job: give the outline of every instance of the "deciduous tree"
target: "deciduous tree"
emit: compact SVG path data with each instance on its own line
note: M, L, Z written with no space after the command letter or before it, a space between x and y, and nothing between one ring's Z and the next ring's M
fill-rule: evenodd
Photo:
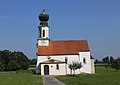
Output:
M1 68L3 68L4 72L5 71L9 70L10 71L22 69L26 70L29 66L29 60L26 55L22 52L16 51L12 52L8 50L2 50L4 51L0 51L0 60L1 64L0 62Z
M73 75L75 75L75 70L80 69L82 67L81 63L74 61L70 64L69 63L69 67L71 71L70 75L71 74L72 76L72 69L73 71Z
M112 68L116 69L117 72L120 68L120 58L118 58L112 62L111 65Z

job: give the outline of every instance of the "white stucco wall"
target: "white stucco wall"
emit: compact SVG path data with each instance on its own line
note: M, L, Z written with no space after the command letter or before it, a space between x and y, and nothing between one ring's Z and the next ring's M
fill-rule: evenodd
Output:
M94 60L95 59L91 59L91 73L94 74L95 72Z
M90 52L79 52L81 63L82 61L82 65L83 67L81 68L81 72L84 73L91 73L91 65ZM83 62L83 60L85 57L86 63Z
M39 73L40 71L39 63L42 62L49 60L48 59L48 57L50 57L50 59L60 60L61 61L65 62L65 61L66 56L68 61L67 64L67 74L70 74L70 70L68 66L71 62L72 64L72 61L81 62L83 67L80 69L76 70L76 74L85 73L91 73L91 63L90 56L90 52L79 52L79 55L63 55L51 56L38 56L38 58L36 68L36 73ZM52 69L51 67L50 70L51 75L54 75L51 73L54 73L54 69L53 71L54 67L54 64ZM83 58L87 59L86 60L86 64L84 63L83 62ZM60 69L62 68L62 69L66 66L62 65L61 64ZM56 71L55 70L55 74L57 72L57 73L62 71ZM42 67L41 69L43 69Z
M44 66L47 65L49 66L49 75L66 75L66 67L64 63L57 64L59 65L59 69L60 70L56 69L56 64L41 64L41 75L44 75Z
M38 56L36 68L36 73L40 73L40 68L39 63L46 61L48 59L47 56Z
M48 59L48 57L50 57L50 59L61 60L59 61L65 62L65 58L67 57L68 63L69 64L73 61L75 61L80 62L79 55L58 55L56 56L38 56L36 68L36 73L39 73L40 71L39 63L42 62L49 60ZM70 73L70 71L68 70L67 71L67 73ZM68 66L67 64L67 69L68 69L70 69L68 67Z

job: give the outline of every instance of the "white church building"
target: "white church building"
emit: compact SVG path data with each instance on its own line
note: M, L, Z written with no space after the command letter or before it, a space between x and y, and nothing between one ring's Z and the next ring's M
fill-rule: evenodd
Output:
M48 24L49 16L47 12L46 12L44 8L42 12L39 16L40 24L38 27L39 28L38 35L37 50L38 48L37 56L38 56L36 68L36 73L42 75L65 75L70 74L69 63L70 65L73 61L78 62L82 64L82 67L75 72L76 74L87 73L91 74L95 73L94 64L94 60L91 56L90 54L90 50L88 45L88 41L86 40L51 40L49 37L49 28Z

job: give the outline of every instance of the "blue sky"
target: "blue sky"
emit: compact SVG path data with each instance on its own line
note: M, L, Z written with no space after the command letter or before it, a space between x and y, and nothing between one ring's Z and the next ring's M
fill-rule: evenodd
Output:
M109 56L120 57L120 5L120 0L0 0L0 50L9 49L7 50L16 51L22 51L30 58L37 58L36 54L37 50L36 47L37 39L38 27L39 23L38 16L41 12L43 8L43 4L45 7L50 16L49 24L50 28L50 38L54 40L88 40L91 53L96 60L96 58L100 59L104 57Z

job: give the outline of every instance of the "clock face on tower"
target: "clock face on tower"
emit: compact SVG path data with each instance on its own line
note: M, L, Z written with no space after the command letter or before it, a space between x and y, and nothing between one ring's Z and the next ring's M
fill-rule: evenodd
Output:
M46 43L45 40L42 40L41 43L44 44Z
M39 40L38 42L38 46L48 46L49 45L49 41L47 40Z

